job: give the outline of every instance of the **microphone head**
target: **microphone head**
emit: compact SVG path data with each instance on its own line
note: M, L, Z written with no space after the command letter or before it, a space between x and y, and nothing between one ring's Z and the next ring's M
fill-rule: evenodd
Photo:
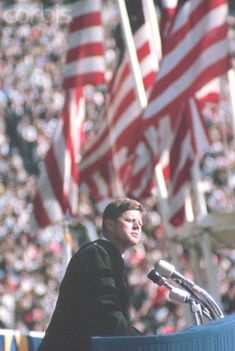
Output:
M190 298L190 294L186 291L178 288L174 288L170 291L169 296L169 298L175 301L179 302L183 302L183 303L188 301Z
M175 269L175 267L171 264L166 261L162 260L160 260L156 263L155 267L156 271L161 275L165 276L166 278L170 278L173 273L174 273Z
M161 277L159 273L154 270L153 270L148 274L148 278L160 286L165 284L165 279L162 277Z

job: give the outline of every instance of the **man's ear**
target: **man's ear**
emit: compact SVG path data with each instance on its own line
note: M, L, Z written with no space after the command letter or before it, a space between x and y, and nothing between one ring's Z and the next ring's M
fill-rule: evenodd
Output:
M109 218L108 217L105 221L105 227L108 232L112 230L113 224L113 220Z

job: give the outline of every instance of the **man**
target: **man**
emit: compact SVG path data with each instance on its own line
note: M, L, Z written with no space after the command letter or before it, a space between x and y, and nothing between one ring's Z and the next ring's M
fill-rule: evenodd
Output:
M103 215L103 224L102 224L104 239L100 239L85 245L72 257L60 287L59 295L53 316L38 351L86 351L90 350L90 344L91 336L111 336L138 335L139 333L130 325L129 316L128 285L125 276L125 268L122 254L128 249L138 243L141 237L141 232L145 210L143 206L137 201L127 198L121 198L109 204L105 209Z

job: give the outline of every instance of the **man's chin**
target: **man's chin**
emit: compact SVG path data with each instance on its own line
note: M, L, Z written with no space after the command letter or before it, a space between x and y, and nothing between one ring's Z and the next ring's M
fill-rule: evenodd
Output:
M137 245L139 243L140 239L139 237L132 237L131 241L132 245L133 246Z

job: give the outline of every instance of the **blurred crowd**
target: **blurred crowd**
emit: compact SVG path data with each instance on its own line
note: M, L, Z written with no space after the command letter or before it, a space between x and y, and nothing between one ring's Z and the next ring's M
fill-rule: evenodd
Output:
M40 162L44 157L57 123L64 100L63 92L61 88L64 57L66 50L66 33L68 21L67 14L56 20L54 16L42 17L42 8L32 16L17 12L9 12L3 7L0 11L0 180L0 328L44 331L51 315L58 291L58 287L64 271L64 227L52 227L33 235L29 225L32 212L31 200L40 167ZM168 292L165 287L158 287L147 279L147 274L153 267L155 262L162 257L170 259L170 245L160 215L156 198L150 197L143 202L148 211L141 245L128 253L129 275L132 292L132 318L136 326L144 333L170 332L184 328L185 322L182 306L168 299ZM211 104L205 108L204 113L212 142L211 147L202 158L200 164L208 210L213 213L232 212L235 204L235 155L234 134L228 82L225 78L223 85L224 97L219 105ZM88 240L100 237L101 219L87 193L81 193L79 219L71 224L72 244L73 251ZM222 301L225 313L235 312L235 250L225 248L213 252L213 259L218 267ZM91 132L95 124L95 113L103 102L102 94L89 87L86 91L88 116L87 131ZM176 248L182 267L190 273L190 262L187 251L179 244ZM106 10L104 15L110 27L115 23L115 11L111 1L106 1ZM111 67L115 57L112 39L108 38L106 43L107 47L106 59ZM235 19L231 16L230 20L231 28L230 32L232 53L235 54ZM33 10L41 1L31 1L26 5ZM94 102L99 106L94 109Z

